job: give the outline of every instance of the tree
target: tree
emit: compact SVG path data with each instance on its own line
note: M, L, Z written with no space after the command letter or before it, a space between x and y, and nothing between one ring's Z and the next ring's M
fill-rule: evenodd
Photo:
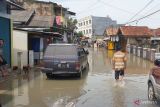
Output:
M77 19L74 19L71 18L67 19L67 25L70 30L74 30L78 28L76 27L77 21Z
M77 35L77 37L83 37L83 33L82 32L78 32Z

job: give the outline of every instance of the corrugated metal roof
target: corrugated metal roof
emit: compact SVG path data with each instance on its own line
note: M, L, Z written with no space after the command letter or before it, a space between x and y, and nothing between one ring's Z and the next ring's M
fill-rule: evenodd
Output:
M35 15L31 21L28 26L31 26L36 27L34 26L41 27L53 27L54 17L55 16L41 16Z
M34 10L28 11L27 10L23 11L12 10L11 12L11 16L14 22L22 22L27 23L31 17L35 12Z

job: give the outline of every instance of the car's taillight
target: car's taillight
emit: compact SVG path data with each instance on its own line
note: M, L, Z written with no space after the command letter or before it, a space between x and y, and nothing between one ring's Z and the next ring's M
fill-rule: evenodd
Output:
M76 62L76 70L80 70L80 62Z

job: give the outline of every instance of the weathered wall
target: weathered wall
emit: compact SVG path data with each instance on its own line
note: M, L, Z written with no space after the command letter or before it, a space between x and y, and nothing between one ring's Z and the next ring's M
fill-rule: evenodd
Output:
M36 10L36 14L42 16L48 16L53 15L52 11L53 13L53 9L52 4L46 3L31 3L33 4L26 2L24 4L24 8L26 8L28 10Z

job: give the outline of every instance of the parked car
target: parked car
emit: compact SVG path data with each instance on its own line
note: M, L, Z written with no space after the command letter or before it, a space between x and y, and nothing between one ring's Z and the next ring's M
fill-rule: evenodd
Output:
M160 99L160 59L156 59L154 62L155 67L152 68L149 74L148 87L148 96L149 100L153 101L159 99Z
M42 71L44 73L46 73L47 78L50 78L54 76L52 75L56 75L63 74L63 75L70 74L74 74L78 76L78 77L82 77L82 73L83 69L85 69L88 65L88 59L87 57L89 53L88 52L88 51L83 48L78 46L79 45L73 44L50 44L46 49L43 60L43 64Z

